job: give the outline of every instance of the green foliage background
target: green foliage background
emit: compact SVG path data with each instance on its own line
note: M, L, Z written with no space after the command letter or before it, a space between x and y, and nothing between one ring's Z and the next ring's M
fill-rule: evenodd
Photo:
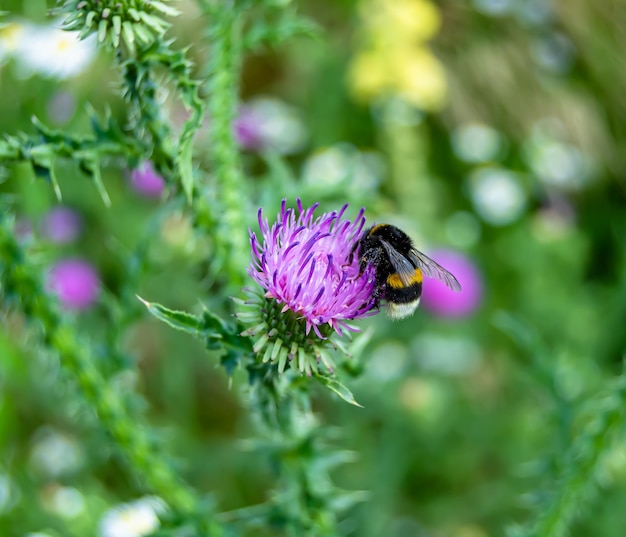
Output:
M349 202L352 217L362 204L370 221L392 220L428 244L454 246L475 261L483 276L485 292L480 309L461 319L438 318L422 308L412 318L393 323L381 315L358 323L372 335L361 352L362 376L342 379L364 408L356 408L314 385L312 402L325 448L345 463L330 470L334 483L344 490L369 491L340 515L332 532L321 517L308 535L475 537L511 535L599 537L624 535L626 492L623 364L626 339L625 190L626 186L624 72L626 5L623 1L507 2L509 12L489 15L476 7L490 2L440 1L441 29L428 44L446 71L448 97L441 109L423 110L418 118L386 101L357 99L348 83L351 62L361 49L365 1L304 1L299 2L173 3L180 16L164 18L173 25L149 47L122 66L116 65L114 33L109 32L97 60L81 75L61 82L42 76L22 77L14 60L0 65L0 98L3 219L0 348L0 535L96 535L99 520L109 508L147 494L171 491L167 503L183 512L198 497L204 498L199 516L228 528L195 525L196 534L299 535L266 512L240 516L240 509L263 504L275 489L274 454L256 425L246 373L239 368L229 379L217 352L149 317L135 294L177 310L199 312L200 304L226 318L247 279L247 227L256 228L257 206L274 215L283 197L321 203L325 212ZM468 163L455 152L454 136L466 122L481 122L496 129L505 141L496 165L520 175L528 205L519 218L501 227L482 221L472 202L472 173L490 163ZM264 94L289 102L302 116L309 136L305 148L284 158L268 152L236 152L229 129L239 104ZM72 254L92 260L102 277L103 291L97 306L79 315L56 317L38 287L24 285L56 259ZM386 168L378 185L356 188L348 177L330 189L303 180L303 166L314 153L341 143L379 152ZM589 180L577 187L545 185L529 163L539 125L548 122L592 163ZM56 202L55 180L66 204L79 210L86 222L79 242L63 247L37 241L24 248L10 238L10 217L39 221ZM74 472L54 479L34 469L31 456L37 432L48 426L76 440L84 463ZM127 171L149 156L166 180L168 193L161 202L142 199L128 187ZM569 56L563 67L551 70L537 62L536 47L557 35L567 38ZM52 3L4 1L5 20L21 17L43 22ZM59 486L78 489L85 505L77 515L63 516L51 500ZM66 123L56 125L48 103L61 90L76 98L76 111ZM191 108L183 127L170 128L161 108L168 92L167 109ZM554 223L544 212L554 194L569 207L568 217ZM519 14L523 6L532 15L549 6L548 23L531 24ZM467 229L450 218L462 211L478 240L461 241ZM52 153L34 157L24 149L44 142ZM162 530L174 534L185 525L174 518ZM206 112L212 127L193 138ZM58 355L74 356L69 375ZM225 28L234 27L242 39L230 42ZM107 381L90 383L92 368ZM152 60L149 77L140 72ZM52 167L40 165L52 155Z

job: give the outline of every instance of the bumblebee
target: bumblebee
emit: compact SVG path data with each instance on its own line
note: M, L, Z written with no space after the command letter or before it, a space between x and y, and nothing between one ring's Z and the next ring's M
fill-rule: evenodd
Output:
M387 313L390 318L396 320L412 315L419 304L422 292L423 275L443 281L453 291L460 291L461 287L456 278L448 271L414 247L412 241L408 235L393 225L385 224L378 224L364 231L362 235L350 252L349 260L350 264L356 251L358 256L361 275L369 265L375 268L375 285L374 292L375 306L379 307L381 299L384 299Z

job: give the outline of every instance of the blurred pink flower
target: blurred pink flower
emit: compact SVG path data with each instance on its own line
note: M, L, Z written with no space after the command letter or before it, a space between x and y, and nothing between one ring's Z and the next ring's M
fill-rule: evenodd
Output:
M71 242L77 239L80 234L82 225L82 218L76 211L68 207L59 206L50 210L43 218L41 225L41 229L42 235L52 242L62 244Z
M263 135L261 129L261 124L263 120L251 107L242 106L239 111L238 115L234 122L234 130L236 140L240 147L247 150L257 151L263 148L264 144Z
M162 194L165 187L165 180L155 171L153 164L149 161L144 161L136 168L131 171L130 178L130 183L133 189L139 194L146 197L159 198Z
M483 282L481 274L473 261L465 255L457 251L446 249L442 249L429 252L429 256L455 275L462 287L462 291L458 293L451 291L444 283L434 279L428 279L424 284L421 302L424 308L436 315L443 317L457 318L469 315L475 311L482 302L483 294Z
M100 289L100 280L94 268L84 260L74 258L59 261L49 271L46 284L48 290L57 296L63 308L69 310L83 310L89 308L97 299Z
M258 97L240 106L237 116L234 122L234 133L238 143L242 148L251 151L268 150L283 155L297 153L305 146L308 135L303 121L296 109L281 101L269 98Z

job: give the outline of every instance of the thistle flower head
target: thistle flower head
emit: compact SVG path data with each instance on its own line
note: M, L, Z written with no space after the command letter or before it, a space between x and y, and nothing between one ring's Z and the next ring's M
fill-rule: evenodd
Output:
M255 351L266 350L264 361L278 361L281 372L287 359L296 361L298 370L308 372L317 371L316 364L322 362L332 371L332 361L326 351L329 346L336 349L338 345L332 334L342 336L345 330L356 331L349 321L373 314L374 273L369 267L361 273L357 255L351 255L365 225L364 208L360 211L353 222L343 217L348 205L344 205L341 210L314 216L318 203L305 209L298 198L297 209L287 208L285 199L275 221L271 226L260 209L258 215L260 237L250 231L252 262L247 272L264 290L263 294L248 290L252 299L245 303L258 309L239 317L258 324L245 333L251 336L261 335L255 344Z
M290 310L305 321L307 335L312 327L319 338L325 338L318 327L326 323L341 335L343 328L351 329L346 321L365 316L373 306L373 282L369 273L360 275L357 256L348 257L365 224L362 208L354 222L343 219L347 204L338 212L325 213L314 220L314 212L319 203L305 210L298 198L298 216L294 209L286 209L286 200L283 200L276 222L270 227L267 219L263 219L261 208L258 214L259 225L263 239L262 244L254 232L249 235L254 259L248 273L266 290L266 297L274 299L283 305L282 312Z

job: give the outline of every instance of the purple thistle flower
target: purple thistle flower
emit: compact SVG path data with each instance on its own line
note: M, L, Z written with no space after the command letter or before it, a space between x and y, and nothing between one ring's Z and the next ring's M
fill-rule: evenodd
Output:
M348 264L348 257L365 224L364 209L360 211L354 221L343 219L347 204L338 212L325 213L314 219L314 212L319 203L305 210L297 199L298 216L293 208L287 209L284 198L276 221L270 228L268 221L262 217L262 208L258 213L258 220L262 238L262 244L254 232L249 232L253 259L249 272L250 276L266 290L265 297L275 299L282 307L281 314L290 310L305 322L307 336L312 328L319 339L326 339L320 328L326 323L341 336L343 329L356 330L345 321L372 315L374 280L372 270L368 269L360 276L357 255Z
M82 224L82 219L78 213L69 207L63 207L59 206L52 209L44 216L41 226L43 235L52 242L60 244L64 244L74 241L80 235Z
M463 289L462 293L456 293L449 289L442 281L430 279L424 283L421 303L424 308L436 315L449 318L461 318L470 315L480 306L483 296L483 281L480 273L472 259L457 251L446 249L441 249L433 252L429 255L456 276Z
M65 259L56 263L49 271L46 282L46 288L56 296L65 310L83 310L91 307L99 295L100 287L100 282L97 274L92 265L81 259Z
M131 171L130 178L130 183L133 189L139 194L145 197L158 198L161 196L165 187L165 180L159 175L150 161L144 161L136 168Z
M354 222L343 218L348 205L339 210L313 217L318 203L305 210L299 198L296 209L286 207L284 199L276 220L271 226L259 210L260 239L250 230L252 261L248 273L262 288L244 288L247 300L233 299L246 310L235 314L242 322L253 325L240 334L253 339L252 349L260 364L276 367L279 374L283 373L287 365L297 373L316 376L323 384L350 403L357 404L349 390L335 379L329 380L329 375L333 375L336 359L348 360L352 354L342 341L344 330L359 331L347 321L375 314L373 293L374 289L374 270L368 266L361 275L357 255L350 256L360 237L365 224L364 209L359 212Z

